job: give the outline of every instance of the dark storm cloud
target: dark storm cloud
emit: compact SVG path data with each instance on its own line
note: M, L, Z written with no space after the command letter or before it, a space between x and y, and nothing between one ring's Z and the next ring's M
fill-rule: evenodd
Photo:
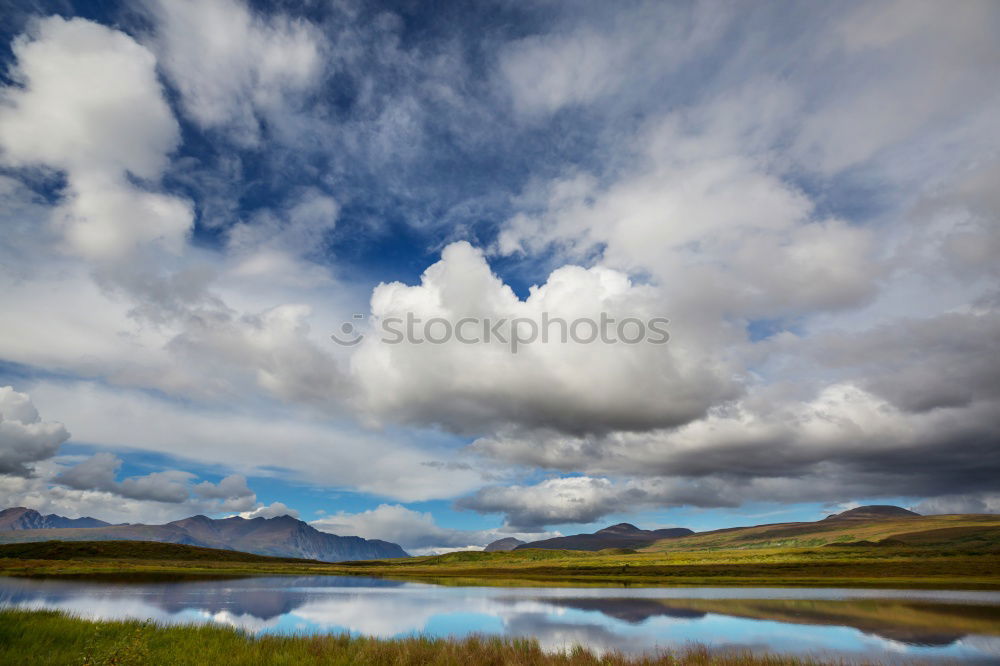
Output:
M9 386L0 386L0 474L8 474L18 476L29 476L32 472L32 464L53 457L61 444L69 438L69 433L61 423L41 420L40 416L28 395L15 391Z

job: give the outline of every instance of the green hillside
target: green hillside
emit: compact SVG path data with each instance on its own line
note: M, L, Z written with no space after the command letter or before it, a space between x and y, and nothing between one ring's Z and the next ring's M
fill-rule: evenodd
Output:
M264 556L176 544L133 541L23 543L0 546L0 575L116 574L125 572L206 574L311 574L368 575L453 584L540 585L556 584L835 586L977 589L1000 589L1000 517L991 515L952 515L839 519L727 529L657 542L640 552L624 549L585 551L530 549L507 552L456 552L443 555L333 563Z
M1000 516L988 514L955 514L867 520L833 519L803 523L788 523L723 529L679 538L662 540L642 549L643 552L659 552L759 548L809 548L823 546L900 546L932 546L953 548L994 549L1000 552Z
M1000 588L1000 515L958 515L920 516L896 507L864 507L812 523L788 523L726 529L661 540L637 551L612 549L596 552L561 550L521 549L510 552L466 552L393 561L344 563L340 567L358 573L425 578L437 582L486 580L613 583L649 585L791 585Z

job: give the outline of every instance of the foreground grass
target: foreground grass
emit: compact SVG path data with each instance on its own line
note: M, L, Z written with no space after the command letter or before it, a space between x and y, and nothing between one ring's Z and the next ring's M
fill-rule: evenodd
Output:
M49 611L0 610L0 664L84 664L88 665L193 664L301 664L414 666L418 665L463 666L469 664L485 665L638 666L792 666L846 662L816 658L800 658L748 652L711 652L698 645L678 652L638 657L610 654L598 655L578 647L564 654L546 654L534 640L479 637L457 640L423 638L379 639L343 635L254 637L234 629L208 625L160 626L138 621L92 622Z

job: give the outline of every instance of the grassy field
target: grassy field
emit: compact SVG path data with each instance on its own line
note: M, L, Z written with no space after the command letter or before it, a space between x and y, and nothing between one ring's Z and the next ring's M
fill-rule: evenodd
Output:
M869 521L827 521L759 526L711 532L657 542L641 551L613 550L593 552L528 549L509 552L457 552L444 555L373 561L335 563L268 557L173 544L128 541L23 543L0 545L0 575L81 575L130 573L134 575L226 575L321 574L366 575L452 584L525 585L623 585L814 586L1000 589L1000 516L955 515Z
M437 557L339 565L338 570L373 575L417 577L438 582L501 579L510 579L518 582L551 581L664 585L758 585L976 588L1000 589L1000 557L997 553L923 548L844 548L776 548L745 550L685 551L653 553L583 553L564 551L518 551L511 553L457 553Z
M864 521L836 520L727 529L659 541L639 551L610 550L597 552L521 550L505 553L462 552L439 556L339 565L343 569L377 575L405 575L443 582L500 579L665 585L765 585L978 588L1000 589L1000 515L946 515Z
M26 544L0 545L0 574L13 575L259 575L366 575L449 584L523 585L657 585L846 586L973 589L1000 589L1000 555L990 550L954 549L928 546L784 548L769 548L660 552L591 552L526 550L507 553L460 552L441 556L349 563L330 563L249 556L229 551L210 551L172 544L133 542L53 542L33 545L31 552L15 551Z
M954 550L967 550L1000 552L1000 516L989 514L953 514L870 520L827 520L808 523L789 523L725 529L695 534L679 539L660 541L642 550L656 552L707 550L797 548L845 546L858 547L932 546Z
M680 652L638 657L609 654L599 656L580 648L564 654L546 654L533 639L475 638L456 640L422 638L380 639L335 635L315 636L253 637L232 628L202 625L164 627L137 621L95 623L47 611L0 611L0 663L6 664L173 665L214 663L231 665L294 664L417 666L513 665L612 666L793 666L809 664L844 663L746 652L714 652L695 646Z

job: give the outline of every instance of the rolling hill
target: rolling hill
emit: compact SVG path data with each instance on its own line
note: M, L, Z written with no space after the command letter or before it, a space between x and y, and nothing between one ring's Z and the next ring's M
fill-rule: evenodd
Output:
M508 537L493 541L484 548L484 552L505 552L513 550L517 547L525 543L525 542L513 537Z
M506 585L542 582L546 584L713 585L936 588L943 589L1000 589L1000 515L973 514L920 516L898 508L864 507L818 521L737 527L657 540L638 548L609 547L595 550L521 547L509 552L466 552L374 562L344 563L333 566L350 573L415 577L434 582L475 582L500 581ZM593 539L585 539L583 545L593 547ZM581 545L570 538L569 547ZM612 532L633 532L628 528Z
M641 549L646 552L764 548L802 548L822 546L864 546L929 545L980 546L1000 543L1000 517L990 514L965 514L924 516L898 507L882 506L867 506L854 509L814 522L795 522L728 528L694 534L684 537L657 541Z
M678 538L694 534L692 530L685 528L670 528L654 530L643 530L629 523L621 523L601 529L594 533L573 535L553 538L526 543L516 546L515 550L537 549L598 551L611 548L632 549L647 546L659 540Z
M840 513L827 516L824 520L877 520L893 518L903 518L920 517L921 514L896 506L890 505L867 505L844 511Z
M386 558L407 557L407 553L397 544L374 539L369 540L354 536L340 536L322 532L303 522L289 516L247 519L238 516L222 519L213 519L200 515L160 525L129 524L88 527L30 528L0 530L0 543L19 543L56 540L63 541L149 541L181 544L236 551L268 556L314 559L329 562Z

